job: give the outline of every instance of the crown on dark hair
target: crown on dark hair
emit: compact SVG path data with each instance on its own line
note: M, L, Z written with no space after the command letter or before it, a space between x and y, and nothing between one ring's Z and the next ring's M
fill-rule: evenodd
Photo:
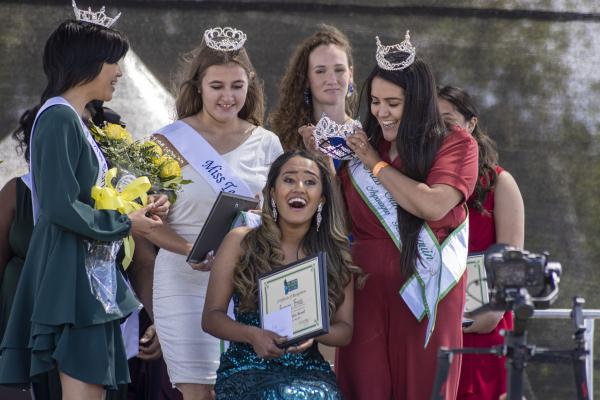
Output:
M390 45L382 45L378 36L376 36L377 49L376 54L376 59L380 68L391 71L403 70L411 65L414 61L416 52L416 48L411 44L410 39L409 30L407 30L405 36L405 40L398 44ZM385 57L395 53L405 53L409 55L403 60L399 62L391 62Z

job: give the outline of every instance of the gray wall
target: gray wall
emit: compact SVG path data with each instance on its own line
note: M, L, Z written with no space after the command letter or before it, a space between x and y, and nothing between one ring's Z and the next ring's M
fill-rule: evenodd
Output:
M431 63L441 84L453 84L466 88L476 97L482 111L481 123L498 142L502 165L514 175L522 191L526 208L526 248L536 251L548 250L564 266L560 298L555 307L570 307L571 297L578 294L586 297L588 308L600 308L600 299L597 289L600 279L595 262L600 259L599 233L600 229L600 166L598 130L600 123L600 4L594 0L568 1L399 1L314 1L309 5L294 1L223 1L219 2L183 1L108 1L109 8L116 4L123 13L117 27L129 35L134 50L164 85L171 87L179 55L197 45L205 28L217 25L232 25L248 33L247 48L260 76L265 82L268 105L272 106L277 98L277 85L293 48L301 38L311 33L319 22L332 23L347 33L355 47L356 80L360 83L374 63L374 35L379 34L389 41L401 37L408 28L418 53ZM59 2L8 3L0 5L0 102L0 123L5 133L12 127L21 111L36 101L44 83L40 60L44 42L51 30L63 19L71 16L67 0ZM571 369L567 366L530 364L527 372L535 392L528 393L528 399L542 398L555 399L575 398L571 386ZM569 346L570 330L568 323L534 322L530 339L538 344ZM596 393L600 393L600 381L596 380Z

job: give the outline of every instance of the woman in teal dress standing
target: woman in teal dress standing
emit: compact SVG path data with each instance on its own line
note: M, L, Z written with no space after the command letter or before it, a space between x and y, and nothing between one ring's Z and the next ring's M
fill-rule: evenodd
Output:
M339 192L333 182L333 177L323 159L305 151L286 152L276 159L271 167L263 193L262 225L254 229L243 227L232 230L226 237L220 247L210 276L204 308L202 328L208 333L232 343L221 357L215 388L217 400L267 399L272 400L314 399L335 400L340 398L335 376L329 364L319 352L317 342L332 346L343 346L351 341L353 326L352 310L355 278L357 283L363 280L362 270L352 265ZM258 310L257 287L259 275L319 252L326 252L327 258L328 303L331 323L329 333L285 349L278 347L285 339L277 334L261 328ZM235 321L226 314L230 298L234 301Z
M81 119L85 105L93 100L110 100L121 72L117 63L126 53L129 47L127 39L119 32L93 23L71 20L62 23L51 35L46 43L43 64L48 83L41 97L40 107L33 125L30 154L31 161L33 220L35 224L5 334L0 349L0 384L26 386L40 374L55 369L59 372L64 399L103 399L104 390L129 381L126 356L119 326L120 319L141 306L120 274L116 274L117 283L116 298L118 312L108 313L92 292L86 271L86 240L110 242L120 240L130 233L144 235L161 224L159 217L145 215L154 208L153 203L128 215L122 215L115 211L94 209L90 191L94 185L102 185L107 168L105 160Z

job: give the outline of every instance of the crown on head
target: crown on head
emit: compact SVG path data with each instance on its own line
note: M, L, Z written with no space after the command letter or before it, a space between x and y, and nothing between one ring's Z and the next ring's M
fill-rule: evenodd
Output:
M75 0L72 0L72 4L75 15L76 20L81 21L87 22L109 28L116 22L121 15L120 11L114 18L108 17L105 13L105 9L104 5L98 12L93 12L89 6L87 10L83 9L79 9L76 5Z
M247 37L243 31L230 27L216 27L208 29L204 32L204 39L207 46L218 51L235 51L241 49L246 41Z
M416 50L414 46L410 42L410 37L408 29L405 35L405 39L401 43L392 45L382 45L378 36L376 36L377 49L376 54L376 59L380 68L392 71L402 70L410 66L414 62ZM386 56L397 53L404 53L408 55L401 61L397 62L392 62L387 59Z
M343 124L338 124L324 114L315 127L313 136L316 144L320 151L335 159L344 160L348 160L354 158L355 154L348 146L346 140L348 136L353 135L356 129L361 129L363 125L357 120L351 120Z

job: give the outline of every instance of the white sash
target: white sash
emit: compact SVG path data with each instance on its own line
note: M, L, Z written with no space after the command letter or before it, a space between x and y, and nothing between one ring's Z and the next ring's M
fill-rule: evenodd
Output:
M351 180L354 187L368 206L378 219L386 230L398 248L401 248L401 243L397 215L397 204L392 196L372 173L359 159L354 159L347 164Z
M241 195L253 198L255 194L249 188L245 181L239 178L223 158L202 136L190 126L184 122L179 120L158 130L158 133L163 135L177 150L186 160L210 185L216 194L222 191Z
M34 225L36 224L39 217L39 204L37 194L35 187L35 182L33 170L33 161L32 157L33 153L34 135L37 121L41 114L47 109L56 105L64 105L70 108L76 114L82 128L85 136L93 150L99 165L99 172L96 181L96 185L100 186L104 186L105 176L108 170L108 166L105 158L92 136L89 130L74 108L66 99L57 96L49 99L43 104L37 113L32 128L30 142L30 161L31 191L32 199L33 217Z
M21 175L21 179L29 189L31 192L32 188L32 178L31 173L28 173L22 176Z
M466 269L466 260L468 252L468 216L463 223L453 231L440 247L435 236L428 225L424 223L420 231L417 244L419 255L416 264L416 271L406 282L400 290L400 294L415 317L420 321L427 315L428 321L425 343L425 348L434 330L438 304L457 283ZM397 204L391 195L370 171L358 160L353 160L348 166L352 183L359 194L384 227L396 245L401 248L397 216Z
M427 224L423 225L420 232L417 245L420 256L417 260L417 271L408 280L400 290L401 295L415 317L420 321L427 315L428 321L425 342L426 347L435 327L438 304L459 281L466 269L466 260L468 253L468 215L464 222L449 235L440 246L436 237Z

